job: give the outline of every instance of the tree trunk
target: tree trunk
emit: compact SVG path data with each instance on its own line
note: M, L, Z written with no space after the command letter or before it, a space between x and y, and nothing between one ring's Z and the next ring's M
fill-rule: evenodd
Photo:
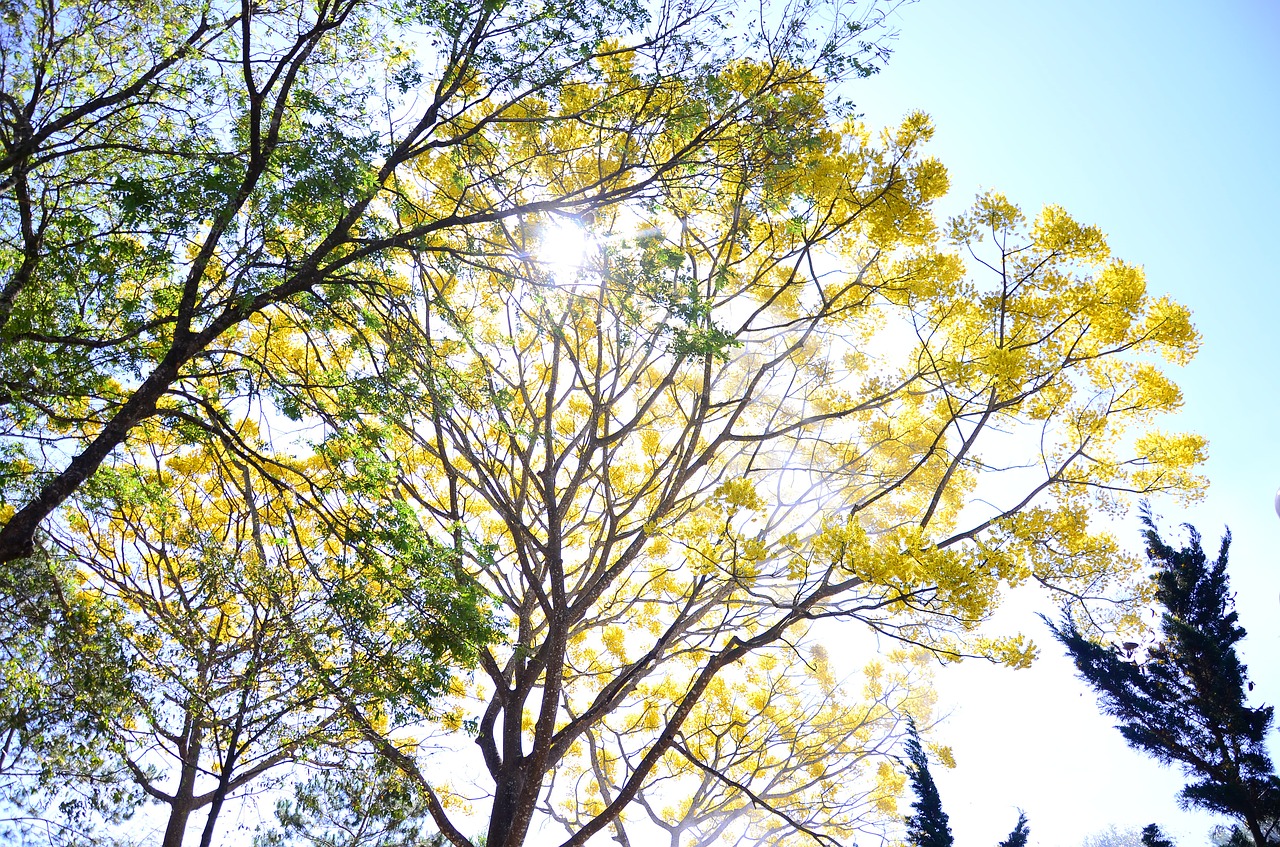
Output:
M504 777L495 788L490 820L485 843L494 847L503 847L512 829L519 796L525 780L519 770L523 762L517 762L514 767L506 767Z
M171 805L171 811L161 847L181 847L190 815L193 809L192 799L188 797L177 797Z
M240 712L237 717L237 724L228 743L228 750L220 771L219 783L210 806L207 820L201 836L200 847L211 847L216 821L229 791L231 776L236 763L239 740L243 725L244 709L244 699L242 696Z
M1256 847L1265 847L1270 843L1263 835L1261 824L1255 816L1249 815L1245 819L1246 826Z
M162 843L162 847L181 847L190 815L195 807L195 786L203 738L204 727L199 719L192 719L186 734L186 744L180 745L181 765L179 783L170 803L171 812Z

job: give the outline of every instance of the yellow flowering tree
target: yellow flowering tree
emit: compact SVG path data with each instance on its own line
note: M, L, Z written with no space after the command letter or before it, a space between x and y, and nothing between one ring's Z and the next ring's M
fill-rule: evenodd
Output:
M865 71L867 19L844 3L800 2L752 27L728 19L736 3L527 2L318 3L313 6L142 4L128 13L88 0L62 14L16 18L0 77L35 122L0 138L0 200L19 226L0 232L0 562L23 562L39 543L75 566L86 593L113 608L135 674L132 705L107 733L137 783L173 810L167 844L180 843L193 810L210 808L202 839L209 843L220 804L255 778L318 751L369 745L411 780L436 828L456 847L470 847L477 815L488 847L518 847L559 825L565 847L611 837L626 845L663 831L672 844L842 842L891 820L902 781L885 758L906 716L929 720L928 659L977 656L1022 667L1035 651L1021 635L980 632L1007 587L1034 581L1079 603L1124 592L1136 565L1093 518L1150 491L1194 495L1203 441L1156 427L1181 398L1159 366L1191 356L1198 340L1183 307L1147 294L1141 269L1111 257L1101 233L1050 207L1031 220L997 193L942 226L931 209L948 188L945 167L921 152L933 129L921 114L882 134L839 116L826 85ZM119 63L100 51L117 40L138 53ZM158 783L149 756L163 759L174 782Z
M411 268L456 263L462 271L514 250L491 241L541 218L606 219L715 179L736 161L800 139L786 128L797 86L820 69L834 79L866 75L879 63L874 2L805 0L753 23L733 20L734 0L475 2L471 0L320 0L314 3L54 1L0 8L0 561L23 578L1 581L6 610L21 586L40 583L118 625L100 654L128 656L130 667L112 669L111 704L93 705L70 683L43 702L71 703L65 721L92 736L82 745L109 751L149 796L170 806L169 845L208 810L202 840L210 841L221 803L318 748L346 744L355 711L380 728L432 719L431 694L490 634L475 581L492 545L468 522L442 520L397 480L430 478L440 463L399 430L423 406L413 349L397 347L395 369L381 349L415 298ZM33 692L59 681L50 673L0 700L4 727L33 732ZM17 656L53 649L34 618L15 615L2 628L31 636ZM18 660L4 655L5 679L22 678ZM39 570L56 558L57 581Z
M45 533L58 531L57 512L154 417L176 427L179 407L210 431L235 431L220 409L230 400L255 406L265 385L251 378L261 364L241 342L250 321L304 321L323 331L357 295L381 292L403 249L463 248L475 227L532 214L589 215L644 196L657 184L695 173L792 79L813 66L846 78L871 73L879 62L875 2L805 0L752 26L729 23L737 4L729 0L642 2L635 0L323 0L302 4L265 4L239 0L44 1L0 6L0 523L0 562L30 557ZM741 55L769 55L771 71L705 97L701 84ZM557 189L537 176L548 168L564 172ZM529 138L518 154L504 144Z
M920 152L933 129L921 114L882 134L826 114L824 85L812 74L796 76L712 147L702 165L657 182L641 201L574 218L534 213L493 222L407 253L401 278L342 333L306 340L310 369L346 373L346 385L384 386L374 401L379 437L368 449L393 469L386 489L436 526L467 572L494 596L506 639L481 652L478 676L458 675L441 718L393 732L366 721L363 735L416 781L437 827L460 847L480 814L489 847L515 847L561 823L565 847L608 836L626 845L664 831L672 844L846 842L861 829L891 821L900 779L883 757L907 713L927 721L930 695L919 656L980 656L1021 668L1035 649L1020 633L980 633L1007 587L1034 581L1078 603L1124 594L1138 565L1093 518L1123 508L1134 494L1196 495L1203 440L1157 429L1159 415L1177 409L1181 395L1158 366L1192 356L1198 340L1184 307L1147 293L1141 269L1112 257L1101 233L1051 206L1032 219L994 192L942 227L930 209L948 187L944 166ZM499 148L528 163L536 151L564 151L527 167L511 191L568 190L627 141L589 124L552 130L533 121L506 128ZM902 648L867 668L864 686L840 683L819 643L834 634L855 648L841 652L840 674L871 660L876 640ZM342 428L342 390L315 386L289 394L300 410ZM775 71L765 64L730 63L705 90L729 98ZM403 215L432 202L447 179L433 165L403 185ZM448 779L428 751L472 735L449 756Z

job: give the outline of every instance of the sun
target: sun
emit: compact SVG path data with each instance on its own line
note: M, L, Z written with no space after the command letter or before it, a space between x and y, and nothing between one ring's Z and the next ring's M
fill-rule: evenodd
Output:
M577 221L570 219L560 219L549 223L540 230L539 244L534 255L537 262L545 267L553 281L562 285L572 285L583 281L583 277L590 272L591 261L599 252L599 244L593 235Z

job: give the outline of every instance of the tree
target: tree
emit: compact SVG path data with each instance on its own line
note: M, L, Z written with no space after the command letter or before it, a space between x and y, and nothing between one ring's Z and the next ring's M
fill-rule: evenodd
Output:
M1113 823L1105 830L1101 830L1085 838L1082 842L1082 847L1141 847L1142 830L1135 827L1120 830Z
M1210 833L1210 843L1216 847L1252 847L1253 842L1249 835L1239 825L1221 826L1214 826Z
M445 847L442 836L424 834L424 808L416 796L415 785L383 758L370 756L366 750L365 756L346 762L340 768L325 768L308 780L296 785L293 799L281 799L275 807L279 828L259 833L254 842L255 847L286 847L293 844L332 847Z
M816 68L836 78L872 72L881 50L864 32L873 23L844 1L799 3L755 29L724 25L735 4L715 0L647 6L632 0L473 3L468 0L328 0L304 6L212 0L118 4L104 0L44 0L30 5L5 0L0 31L0 312L1 562L32 554L37 532L151 418L233 435L241 407L261 400L250 321L324 323L342 318L335 307L393 287L394 268L406 248L433 255L462 249L475 228L534 215L589 216L647 196L660 184L685 180L748 123L768 113L783 91ZM742 85L703 91L718 69L742 55L768 55L768 72L741 77ZM569 156L583 164L572 179L554 186L538 177ZM599 157L558 144L562 132L599 142ZM521 135L539 140L513 158L503 145ZM834 24L825 34L805 28L810 19Z
M1235 612L1227 574L1230 533L1224 537L1218 556L1211 563L1202 548L1198 531L1188 525L1189 541L1179 550L1163 541L1149 513L1144 515L1147 554L1154 567L1154 600L1162 609L1158 640L1143 658L1136 659L1086 638L1070 616L1052 631L1070 654L1082 678L1098 692L1103 710L1119 721L1118 728L1129 744L1166 764L1178 764L1193 781L1183 788L1179 799L1185 805L1232 816L1243 824L1255 845L1274 843L1274 822L1280 805L1280 784L1264 745L1274 712L1270 706L1247 707L1246 691L1252 687L1234 646L1247 635Z
M910 764L907 771L916 799L912 806L914 813L906 818L907 843L913 847L951 847L954 841L950 828L948 816L943 810L939 793L929 770L927 757L921 744L915 725L910 723L906 749ZM1026 819L1020 818L1020 826Z
M870 743L856 725L838 729L844 744L804 775L784 768L793 750L825 732L837 701L807 713L803 726L781 720L794 681L833 673L811 657L823 621L837 621L953 659L969 653L1023 665L1034 650L1023 638L979 639L972 630L994 610L1003 585L1031 579L1084 600L1120 583L1132 567L1110 536L1089 529L1089 510L1143 490L1195 491L1200 439L1142 430L1131 443L1120 435L1127 424L1179 405L1178 391L1151 363L1130 357L1148 350L1182 360L1196 343L1184 309L1147 295L1140 270L1111 258L1100 233L1051 206L1031 226L1002 195L985 195L941 236L928 209L947 184L941 165L919 154L932 129L919 114L877 139L853 122L833 130L819 78L797 82L687 182L663 186L648 203L578 222L579 254L559 263L542 251L551 220L496 221L466 244L415 255L411 273L363 324L320 339L296 334L311 359L293 380L296 407L341 429L341 392L305 375L343 370L345 383L396 386L378 397L383 431L372 449L389 464L414 457L388 484L446 534L476 542L460 559L495 598L507 620L506 641L481 652L479 679L460 679L452 713L416 748L367 723L365 737L421 785L438 829L459 847L469 844L451 810L483 797L489 845L522 845L535 827L560 822L571 847L607 830L625 844L654 820L675 842L764 836L743 809L781 828L769 843L848 839L859 821L893 825L892 804L859 806L892 744ZM434 777L426 752L466 723L455 754L475 753L477 776ZM746 62L723 69L724 95L769 70ZM718 785L717 818L707 820L685 800ZM502 149L539 149L553 137L524 130ZM543 175L552 186L578 178L579 158ZM967 276L959 251L994 272L990 284ZM594 150L585 134L557 142ZM747 830L722 828L736 814ZM977 496L1003 504L983 512Z
M119 762L106 747L108 722L125 712L132 672L121 650L118 617L110 607L80 587L66 563L43 557L0 573L0 768L0 835L6 842L64 844L103 843L103 833L94 831L97 822L115 823L129 817L140 800Z
M1174 847L1173 842L1165 838L1158 825L1153 823L1144 827L1141 834L1141 843L1146 847Z
M1001 842L1000 847L1026 847L1029 836L1029 829L1026 815L1020 809L1018 819L1014 829L1005 841Z
M909 763L906 769L916 799L912 805L915 813L905 818L907 843L913 847L950 847L954 842L947 814L943 809L939 792L929 769L928 757L923 747L914 721L909 720L906 744L906 751ZM999 847L1025 847L1030 833L1025 813L1020 811L1014 828L1006 840L1000 843Z
M345 710L354 706L366 713L424 707L448 682L451 671L474 663L474 645L492 636L484 602L470 582L455 579L440 549L424 545L396 511L364 512L360 542L336 543L314 510L295 511L283 496L260 497L273 487L219 444L192 449L182 438L154 430L129 465L105 469L68 521L71 534L59 554L117 617L116 643L130 672L130 684L109 711L81 702L74 717L100 728L97 743L112 753L147 798L169 807L163 844L182 845L193 813L206 811L200 836L201 847L211 845L219 815L228 799L265 777L299 764L341 766L358 739ZM340 700L315 678L314 662L323 662L328 680L343 686ZM317 472L310 479L332 491L340 482ZM272 484L302 484L278 473Z
M297 331L359 342L381 298L397 296L407 251L466 260L477 230L505 219L590 217L709 172L746 125L768 119L780 94L819 68L833 78L871 73L882 49L863 33L875 22L840 2L825 4L839 23L816 42L804 25L815 3L725 38L723 1L645 7L627 0L503 3L327 1L305 6L223 3L0 2L0 537L0 561L63 558L124 620L124 652L137 659L140 682L125 699L136 712L108 719L109 744L152 797L172 807L168 842L180 840L192 809L210 809L202 840L209 842L221 803L250 780L342 735L343 711L418 715L470 643L490 633L475 617L486 602L453 557L467 542L460 526L431 538L401 496L382 497L387 465L371 460L377 402L397 386L342 382L347 364L322 373L286 342ZM317 419L331 430L289 438L256 434L263 425L301 416L294 394L323 386L343 395ZM183 776L170 791L128 750L150 733ZM767 55L760 69L724 86L723 68L741 55ZM181 464L217 465L187 493ZM102 711L67 689L80 712L60 718L106 720ZM331 719L319 735L295 730L328 708ZM312 690L300 675L317 670L334 689ZM264 544L258 512L276 515ZM376 605L360 593L372 585L384 593Z
M42 120L10 131L14 231L5 244L12 310L5 327L6 496L16 509L0 536L0 558L22 557L42 539L121 606L162 610L144 622L175 652L149 668L195 696L166 713L219 739L194 770L214 785L198 796L228 797L230 753L249 770L306 744L268 731L254 752L231 740L251 704L280 702L275 677L248 670L260 642L287 673L289 729L326 713L411 779L438 832L459 847L476 803L491 847L519 847L543 827L563 826L566 847L657 825L673 842L830 843L897 820L891 754L907 714L928 718L927 660L972 655L1022 666L1035 650L1023 637L977 637L1006 585L1032 579L1083 601L1126 579L1133 563L1088 522L1092 508L1120 508L1133 492L1195 493L1202 440L1149 429L1181 397L1153 360L1185 361L1197 343L1185 308L1147 294L1141 270L1111 257L1102 234L1050 206L1032 221L995 192L941 229L931 207L947 188L945 168L921 152L933 129L922 114L879 136L843 116L830 86L865 69L864 21L844 6L790 5L794 17L733 25L717 3L663 5L650 20L636 4L576 2L373 6L118 11L90 3L17 34L31 43L71 28L94 33L84 53L22 47L4 55L89 62L74 91L119 90L123 97L48 99L29 73L11 86ZM482 613L489 597L502 637L455 637L441 605ZM402 22L423 27L424 70L390 44ZM130 49L161 51L116 65L93 52L122 26ZM903 647L865 665L861 689L840 681L879 638ZM835 622L850 645L834 663L820 642ZM580 241L573 257L548 254L557 229ZM188 685L225 653L218 685ZM154 572L168 575L133 590L127 580ZM156 719L138 731L177 734ZM187 609L188 586L210 593Z
M1140 829L1136 827L1120 831L1113 825L1107 829L1090 836L1083 842L1084 847L1173 847L1173 842L1165 838L1158 825L1153 823Z

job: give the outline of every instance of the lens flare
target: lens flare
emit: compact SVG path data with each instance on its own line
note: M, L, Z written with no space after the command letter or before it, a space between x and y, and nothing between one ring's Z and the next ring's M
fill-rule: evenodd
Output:
M572 284L580 281L591 260L599 252L599 247L591 233L574 220L558 220L542 228L539 246L535 255L538 262L545 266L553 280L559 284Z

